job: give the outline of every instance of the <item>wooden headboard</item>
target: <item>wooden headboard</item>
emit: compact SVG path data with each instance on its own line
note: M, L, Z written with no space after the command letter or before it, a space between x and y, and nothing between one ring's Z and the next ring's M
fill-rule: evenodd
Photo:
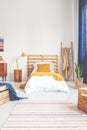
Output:
M53 62L52 63L54 67L54 72L58 72L58 55L27 55L27 75L30 75L33 70L34 66L34 63L40 61L38 62L42 61L40 62L47 62L45 61L49 62Z

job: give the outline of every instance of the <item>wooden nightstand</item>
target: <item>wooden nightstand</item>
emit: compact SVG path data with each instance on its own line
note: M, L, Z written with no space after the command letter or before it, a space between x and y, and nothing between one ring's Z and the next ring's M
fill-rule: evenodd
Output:
M7 63L0 63L0 77L2 77L2 80L6 80L7 72Z
M20 69L15 69L14 72L14 81L17 82L21 82L22 80L22 70Z

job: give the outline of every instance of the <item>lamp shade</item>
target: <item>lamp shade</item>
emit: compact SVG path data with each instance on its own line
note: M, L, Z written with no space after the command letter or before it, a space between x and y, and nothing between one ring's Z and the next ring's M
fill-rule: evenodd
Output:
M3 60L3 58L4 57L0 56L0 60Z
M22 57L26 56L26 53L24 52L23 51L21 55Z

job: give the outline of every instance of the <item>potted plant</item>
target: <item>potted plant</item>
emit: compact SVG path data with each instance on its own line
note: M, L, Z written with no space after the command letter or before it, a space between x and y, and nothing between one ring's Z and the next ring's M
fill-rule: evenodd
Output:
M76 74L75 83L77 88L84 86L83 85L83 79L82 75L83 69L80 64L76 64L75 62L75 70Z
M75 68L76 76L77 78L81 78L82 76L82 70L83 70L80 64L77 65L75 62Z

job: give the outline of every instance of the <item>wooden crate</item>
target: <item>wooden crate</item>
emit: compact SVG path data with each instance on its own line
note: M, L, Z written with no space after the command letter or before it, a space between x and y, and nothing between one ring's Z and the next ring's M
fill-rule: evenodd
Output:
M6 90L7 88L5 84L4 86L0 86L0 91Z
M78 91L78 108L86 112L87 112L87 88L83 87L85 88L79 88Z
M5 103L9 101L10 100L10 96L9 91L6 87L7 86L1 86L0 89L0 105Z

